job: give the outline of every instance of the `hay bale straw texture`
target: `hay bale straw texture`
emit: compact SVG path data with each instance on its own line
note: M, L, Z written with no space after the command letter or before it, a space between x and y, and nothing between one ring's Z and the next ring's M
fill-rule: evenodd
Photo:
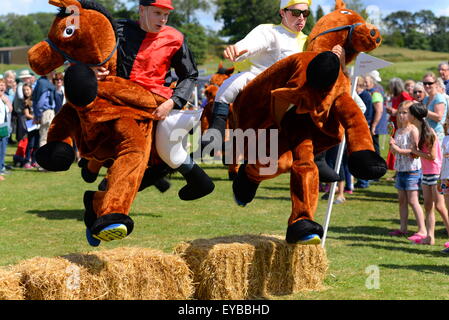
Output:
M282 237L267 235L244 235L205 239L200 239L181 243L174 250L176 254L180 254L188 263L194 275L195 293L194 297L201 300L218 299L224 300L230 299L237 300L261 298L268 298L273 295L284 295L309 290L319 290L324 289L323 283L328 267L328 261L324 249L319 245L296 245L288 244Z
M20 281L20 274L16 272L12 271L5 267L5 268L0 269L0 300L24 300L24 295L23 288Z
M181 257L156 250L140 248L117 248L110 250L98 251L85 254L74 254L53 258L46 258L38 257L23 261L15 266L15 271L22 275L22 282L25 288L25 299L34 300L167 300L188 299L193 294L192 275L187 265Z

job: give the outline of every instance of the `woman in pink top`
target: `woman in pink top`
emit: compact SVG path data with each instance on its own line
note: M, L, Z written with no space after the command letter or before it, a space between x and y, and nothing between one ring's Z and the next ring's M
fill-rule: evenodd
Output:
M412 152L421 159L423 177L422 180L422 187L426 220L427 237L412 239L415 243L435 245L435 220L434 207L439 212L449 235L449 223L448 214L443 195L438 191L437 186L441 170L442 162L442 154L439 141L437 136L433 129L428 125L425 119L428 111L426 107L421 103L415 103L410 106L410 114L413 115L412 122L419 130L419 141L418 146L412 146Z

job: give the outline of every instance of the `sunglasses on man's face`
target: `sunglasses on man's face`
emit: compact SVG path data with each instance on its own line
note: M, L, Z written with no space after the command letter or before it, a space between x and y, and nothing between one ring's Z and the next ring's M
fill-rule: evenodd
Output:
M422 83L426 86L430 86L434 84L436 82L424 82Z
M423 91L413 91L414 94L419 94L423 93Z
M308 17L310 14L311 13L310 10L306 9L307 10L293 9L289 9L287 8L283 10L286 11L290 11L292 15L296 17L300 17L301 15L302 14L304 18Z

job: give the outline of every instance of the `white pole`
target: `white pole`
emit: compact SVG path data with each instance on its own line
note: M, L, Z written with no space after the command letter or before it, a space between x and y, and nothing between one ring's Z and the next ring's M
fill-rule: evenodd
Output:
M329 227L332 210L335 192L337 186L337 182L333 182L330 188L328 201L328 205L325 217L323 238L321 244L323 248L325 247L326 237L327 239L328 227ZM345 137L344 135L338 150L336 162L334 170L339 174L340 169L344 151L345 147ZM352 84L352 96L356 95L357 77L353 77ZM354 71L354 68L351 69L351 75Z
M195 85L194 96L194 106L195 110L198 110L198 87L199 86Z

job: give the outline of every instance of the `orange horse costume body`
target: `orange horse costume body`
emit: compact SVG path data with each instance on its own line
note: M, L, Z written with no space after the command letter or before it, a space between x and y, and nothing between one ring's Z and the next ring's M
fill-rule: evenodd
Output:
M93 2L72 0L49 0L50 4L60 7L60 13L56 16L48 35L48 39L32 47L28 54L31 68L38 74L44 75L61 66L66 59L76 64L66 70L65 83L67 102L53 120L48 133L48 144L38 149L37 160L41 166L51 171L61 171L69 169L74 160L74 155L72 146L74 141L82 157L88 160L88 172L94 173L94 181L102 165L108 167L108 188L104 191L87 191L84 196L85 213L84 220L87 227L88 238L98 245L100 240L120 239L132 232L134 223L128 215L131 205L139 189L144 173L148 166L153 140L153 112L160 102L159 98L137 84L116 76L117 44L112 19L104 9ZM97 82L95 75L89 67L103 65L111 74L103 81ZM92 235L98 235L105 230L97 240L92 240ZM107 230L110 225L121 226L117 229Z
M349 169L355 177L366 179L380 178L386 171L385 161L374 152L371 135L367 123L361 110L351 97L350 90L350 80L341 67L337 56L329 51L337 44L342 45L346 52L346 63L353 61L359 52L367 52L379 47L381 40L379 32L374 26L367 24L359 14L345 8L343 1L337 1L336 10L324 16L317 22L310 35L307 51L290 56L278 62L259 75L246 86L234 103L234 127L244 129L278 129L279 137L277 141L257 141L268 144L265 150L269 150L269 143L278 143L278 165L275 174L262 175L260 170L267 166L259 162L242 165L233 184L233 191L237 203L243 206L252 201L260 182L290 171L290 186L292 205L292 210L288 223L286 239L288 243L319 243L323 233L322 226L313 221L318 202L319 188L318 170L313 157L341 142L345 133L349 157Z

